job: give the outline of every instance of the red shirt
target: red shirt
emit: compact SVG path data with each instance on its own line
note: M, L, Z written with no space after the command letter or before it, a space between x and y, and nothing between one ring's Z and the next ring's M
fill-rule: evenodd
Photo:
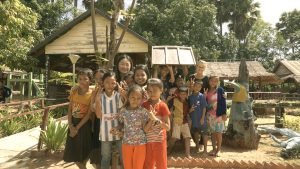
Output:
M151 105L155 108L153 109L157 112L156 117L160 119L161 119L166 116L169 116L170 114L169 108L168 107L166 103L162 101L160 101L157 103L153 105L151 103L149 100L143 103L142 106L148 110L150 110L150 105ZM146 133L147 137L147 142L161 142L166 139L166 131L167 130L163 129L158 125L159 126L152 126L148 132Z

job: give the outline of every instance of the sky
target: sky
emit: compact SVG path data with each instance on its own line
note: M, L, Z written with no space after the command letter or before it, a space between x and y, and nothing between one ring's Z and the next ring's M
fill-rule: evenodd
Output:
M272 26L276 26L275 25L279 20L280 17L283 12L287 12L292 11L295 9L300 10L300 0L255 0L255 2L259 2L260 3L260 7L261 15L264 20L265 21L272 24ZM132 0L125 0L126 7L127 6L129 6L131 4Z
M261 15L264 21L265 21L272 24L274 27L277 22L278 22L280 17L283 12L289 12L294 10L295 9L300 10L300 0L255 0L255 1L260 3L260 9Z

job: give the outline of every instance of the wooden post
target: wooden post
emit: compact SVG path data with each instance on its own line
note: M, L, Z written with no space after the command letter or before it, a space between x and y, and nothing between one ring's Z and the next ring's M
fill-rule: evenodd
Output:
M37 149L38 147L38 151L40 151L42 147L42 142L41 137L43 130L44 132L47 125L49 113L49 108L45 108L47 109L44 109L44 114L42 119L41 130L40 134Z
M10 72L7 78L7 87L11 89L12 93L13 92L13 86L11 86L11 83L12 75ZM5 101L8 102L11 100L12 100L13 94L11 94L11 95L8 100Z
M279 128L283 128L284 127L283 122L284 124L284 107L282 107L279 105L278 104L275 108L275 127Z
M32 96L32 84L33 74L34 73L30 72L29 72L28 76L29 74L28 81L28 98L29 100Z
M45 98L48 98L48 84L49 74L50 64L49 55L46 55L45 68L45 82L44 80L45 85L44 94Z
M21 89L22 87L21 92L21 93L24 98L25 94L25 84L23 83L21 83ZM21 77L21 79L25 79L25 74L22 74Z

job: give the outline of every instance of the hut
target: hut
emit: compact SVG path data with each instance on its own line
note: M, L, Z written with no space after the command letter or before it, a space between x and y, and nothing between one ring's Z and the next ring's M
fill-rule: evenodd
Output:
M72 64L67 55L74 54L79 55L80 57L76 64L76 68L89 68L94 69L98 67L96 60L94 48L93 44L91 11L87 11L82 14L67 24L60 28L31 49L29 55L38 59L38 67L46 69L46 84L45 88L48 88L47 84L49 76L49 70L53 70L63 72L72 72ZM129 29L127 30L118 51L119 54L127 54L132 57L134 64L147 63L147 57L150 56L149 52L151 49L152 43L147 40L135 32ZM97 44L100 53L105 53L107 48L107 31L107 27L109 27L111 20L110 16L103 12L96 9L95 12L96 28ZM119 38L125 26L119 22L116 29L117 35L115 36Z
M281 82L280 78L278 77L273 73L267 72L267 71L260 62L256 61L246 61L247 67L249 72L250 84L252 84L252 91L254 90L253 88L261 90L263 85L272 84L280 84ZM237 78L238 77L239 69L240 62L236 61L233 62L207 62L206 74L208 75L213 74L218 76L221 80L226 79L232 80Z
M273 71L277 76L281 78L284 83L283 84L283 90L285 87L286 86L289 91L287 91L292 93L296 92L299 92L300 94L300 60L281 60L276 63L276 64Z

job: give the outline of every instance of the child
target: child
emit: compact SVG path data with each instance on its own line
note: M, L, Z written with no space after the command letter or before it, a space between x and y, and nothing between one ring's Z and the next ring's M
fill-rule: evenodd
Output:
M169 151L170 153L174 145L177 140L180 140L180 136L182 135L185 142L185 152L187 157L191 159L190 152L190 137L191 139L190 129L188 123L188 119L189 107L187 99L188 97L188 88L186 87L180 87L178 96L171 100L170 104L171 105L169 106L174 108L173 115L173 126L172 137L168 144L169 146Z
M85 70L78 73L78 82L79 88L73 92L71 92L69 98L70 102L68 112L68 123L69 127L68 134L66 142L65 150L63 159L67 162L75 162L79 168L85 168L88 156L91 150L91 126L90 115L91 113L89 109L91 99L92 91L89 87L89 85L92 79L92 70Z
M134 84L134 75L133 71L128 72L124 77L124 80L127 86L130 86Z
M141 87L137 85L132 85L129 89L127 94L128 100L120 112L119 121L124 124L124 133L122 143L122 152L124 168L127 169L143 169L146 153L146 135L144 131L148 118L148 111L144 108L141 107L141 103L143 98L143 91Z
M101 157L102 155L101 164L101 168L105 169L110 167L111 158L112 152L112 144L115 144L119 152L120 156L120 160L122 163L121 144L121 140L119 135L114 135L113 130L119 126L118 121L119 110L122 106L122 100L119 92L114 90L117 86L116 77L115 73L111 72L108 72L103 75L102 81L103 79L103 85L104 91L99 90L95 100L96 104L96 116L101 120L100 129L101 151Z
M144 92L143 97L144 95L143 101L146 101L148 99L148 95L146 91L146 87L147 81L150 75L149 76L149 71L146 65L137 65L134 70L134 80L135 84L136 84L142 87L143 89L143 94Z
M192 121L191 130L192 133L194 138L194 141L196 145L196 151L198 152L200 147L199 142L201 137L203 138L204 150L204 154L208 153L207 152L207 139L208 129L206 121L206 107L207 105L206 100L204 95L200 92L202 87L202 81L200 80L196 80L193 85L193 90L192 94L188 97L189 103L190 108L191 106L190 112L190 116Z
M211 154L210 155L214 156L218 156L221 148L222 140L222 133L225 129L225 125L224 122L226 115L226 104L218 104L225 101L224 94L224 90L220 87L218 87L219 82L219 78L216 76L210 76L209 81L209 89L206 95L207 102L208 104L207 108L209 125L210 129L212 133L212 139L216 140L216 145L213 145L213 150Z
M158 78L162 80L163 84L164 90L162 97L163 100L166 100L168 96L169 89L173 87L174 85L175 79L172 66L168 65L163 65L159 67L160 69L160 75L159 73Z
M116 74L117 82L120 82L124 80L124 76L129 72L132 71L133 67L133 63L131 57L125 54L121 54L123 55L119 56L118 60L116 65L117 65L115 69Z
M144 168L147 169L154 169L156 166L156 169L167 169L167 150L166 135L166 131L170 129L170 122L169 117L170 113L168 107L165 102L161 101L160 97L163 91L163 84L161 80L156 78L152 78L148 80L147 86L147 90L149 95L149 99L142 104L146 109L154 111L156 116L159 120L150 120L145 127L145 131L147 136L146 153L145 163Z

